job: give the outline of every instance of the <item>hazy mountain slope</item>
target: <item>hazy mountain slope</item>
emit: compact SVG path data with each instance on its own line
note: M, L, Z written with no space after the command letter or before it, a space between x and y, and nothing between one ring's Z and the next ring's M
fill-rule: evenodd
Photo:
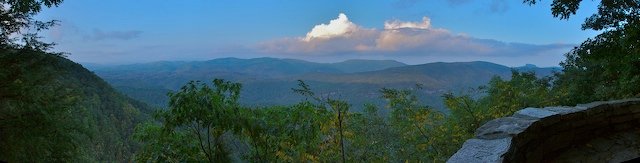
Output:
M334 63L330 63L330 66L339 70L345 73L348 73L363 72L381 70L394 67L398 67L407 66L404 63L393 60L367 60L357 59L353 59L351 60L347 60L342 62Z
M257 78L272 78L286 76L297 75L309 73L339 73L360 72L380 70L393 67L405 66L405 64L396 61L384 60L352 60L336 63L318 63L292 59L264 58L245 59L231 58L221 58L207 61L179 62L158 62L106 67L96 67L95 71L103 75L136 75L152 73L179 73L206 74L228 72L251 75Z
M75 160L74 162L128 162L138 146L132 139L131 135L136 124L146 119L152 108L143 103L137 101L120 94L106 82L80 65L65 58L33 51L4 51L0 55L0 98L0 151L0 160L19 162L29 160Z
M214 77L243 83L245 87L243 95L252 100L252 104L281 104L295 102L291 99L298 100L297 95L291 95L290 88L295 87L297 76L310 73L339 74L346 72L359 72L379 70L387 68L406 65L397 61L385 60L351 60L335 63L317 63L300 60L290 59L262 58L249 59L227 58L221 58L207 61L189 62L159 62L118 66L104 67L94 70L99 75L124 93L142 101L160 106L167 105L166 90L176 90L190 80L211 81ZM276 92L281 96L286 93L286 98L273 99L263 97L278 97L276 96L263 96ZM156 97L164 97L160 101Z
M536 65L530 64L526 64L528 65L517 67L515 67L513 68L519 71L531 71L535 72L538 76L544 76L551 75L556 72L561 72L563 68L559 67L537 67Z
M450 91L457 91L486 84L494 75L509 78L511 74L511 68L488 62L479 62L433 63L395 67L404 64L392 61L349 60L344 62L328 64L286 59L261 58L248 60L232 58L225 58L202 62L180 63L181 65L167 72L165 68L157 68L162 71L146 71L152 68L139 67L139 71L132 66L117 67L110 69L97 70L96 73L125 93L137 99L161 106L166 105L167 99L163 91L170 90L175 90L190 80L210 81L214 78L222 78L243 84L241 102L248 105L261 105L290 104L303 99L298 95L294 94L290 89L296 87L298 78L307 81L318 94L349 100L356 108L365 103L371 103L382 104L378 90L383 87L404 88L411 88L418 84L422 84L425 89L420 92L426 102L433 106L442 107L441 94ZM390 68L373 71L365 71L384 67ZM357 69L352 73L348 73L350 68ZM159 101L156 97L165 97ZM122 71L113 71L118 68Z
M403 83L419 83L433 89L446 88L465 87L478 85L486 83L489 79L495 75L503 77L509 77L511 70L509 67L504 66L487 62L465 62L447 63L440 62L436 63L432 63L392 68L378 71L344 74L324 74L318 73L301 76L302 79L309 80L336 83L361 83L380 84Z

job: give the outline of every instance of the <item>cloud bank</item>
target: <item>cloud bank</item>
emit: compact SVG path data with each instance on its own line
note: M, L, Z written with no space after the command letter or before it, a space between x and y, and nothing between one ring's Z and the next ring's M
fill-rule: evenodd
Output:
M102 40L130 40L136 38L138 38L142 33L142 31L135 30L125 31L103 31L99 29L94 29L93 32L88 35L85 35L85 39L97 41Z
M51 41L57 42L64 41L71 41L96 42L100 42L108 40L116 40L114 41L130 40L140 38L144 31L136 30L105 30L97 28L93 28L93 30L89 30L83 29L79 27L74 23L68 20L64 20L60 25L53 26L51 29L50 27L47 37Z
M361 56L365 55L372 56L448 56L463 57L467 56L474 57L512 57L538 55L571 48L575 45L563 44L554 44L540 45L520 43L509 43L496 40L476 38L462 34L455 34L446 29L433 27L430 17L423 17L421 21L411 22L412 21L391 20L385 21L383 29L366 28L351 22L345 14L340 13L336 19L332 20L327 24L320 24L315 26L303 37L283 38L263 42L258 46L258 50L266 53L305 56L343 56L348 55Z

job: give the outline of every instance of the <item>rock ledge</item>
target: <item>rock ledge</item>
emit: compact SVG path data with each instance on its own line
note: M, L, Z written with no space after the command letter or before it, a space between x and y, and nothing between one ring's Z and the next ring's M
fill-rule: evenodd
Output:
M613 133L617 133L631 130L640 126L640 98L620 100L592 102L587 104L581 104L574 107L563 107L526 108L515 113L511 116L492 120L479 127L475 133L475 137L466 141L463 145L447 162L455 163L482 162L544 162L552 160L565 150L585 143L590 140Z

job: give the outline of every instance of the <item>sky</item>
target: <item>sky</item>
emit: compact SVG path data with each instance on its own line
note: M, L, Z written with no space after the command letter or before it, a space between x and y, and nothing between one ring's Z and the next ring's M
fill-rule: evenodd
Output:
M583 1L577 13L568 20L562 20L552 17L550 9L551 0L544 0L532 7L519 0L324 0L319 1L301 0L89 0L66 0L57 8L44 9L36 18L42 20L59 20L61 24L41 34L45 41L57 43L55 51L67 52L69 59L82 63L113 64L125 64L161 61L194 61L228 57L245 58L267 57L300 59L318 62L335 62L351 59L390 59L412 64L436 62L485 61L511 66L520 66L526 64L535 64L539 66L557 66L564 58L564 54L583 41L600 33L599 31L582 31L581 26L584 19L597 11L597 2Z

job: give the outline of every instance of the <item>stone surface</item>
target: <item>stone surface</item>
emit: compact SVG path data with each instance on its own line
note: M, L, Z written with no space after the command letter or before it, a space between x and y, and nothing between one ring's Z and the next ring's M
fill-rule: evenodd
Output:
M600 106L606 105L609 104L605 101L597 101L593 102L584 104L579 104L576 106L583 107L592 108L596 108Z
M498 139L512 136L518 134L522 132L530 126L535 120L517 118L513 117L506 117L504 118L495 119L486 123L477 129L475 134L477 138L486 139Z
M528 117L533 118L540 119L556 115L559 115L559 113L554 112L537 108L526 108L521 110L520 110L515 113L514 112L514 117Z
M612 105L612 107L630 106L632 105L639 104L640 100L640 99L636 98L634 99L628 99L618 100L608 101L608 104L611 105Z
M511 142L511 138L507 137L507 138L489 140L479 139L470 139L466 141L463 145L446 163L493 163L503 162L503 156L508 150L510 146Z
M564 115L581 111L583 110L579 109L578 109L570 107L546 107L541 109L544 110L549 111L557 113L561 115Z
M486 123L477 129L475 138L467 140L459 151L450 158L449 162L508 162L618 162L640 157L640 107L640 98L609 101L601 101L578 105L574 107L561 107L527 108L518 111L511 116L492 120Z

